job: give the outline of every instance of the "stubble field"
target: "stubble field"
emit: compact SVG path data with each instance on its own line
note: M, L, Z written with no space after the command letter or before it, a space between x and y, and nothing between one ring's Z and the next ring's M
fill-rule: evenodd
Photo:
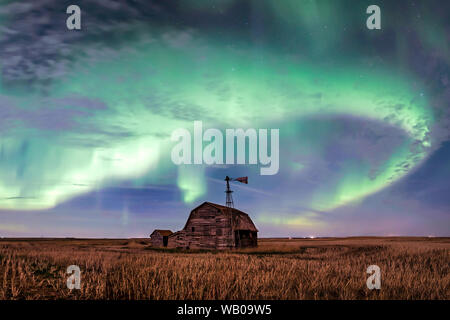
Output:
M389 238L360 237L354 238L296 239L260 239L258 248L234 250L225 252L164 250L151 248L149 239L0 239L0 299L319 299L450 299L450 293L450 238L417 238L395 237ZM66 282L68 277L66 270L69 265L78 265L81 271L81 289L68 290ZM372 290L367 289L366 281L369 276L366 272L368 265L378 265L381 270L381 288Z

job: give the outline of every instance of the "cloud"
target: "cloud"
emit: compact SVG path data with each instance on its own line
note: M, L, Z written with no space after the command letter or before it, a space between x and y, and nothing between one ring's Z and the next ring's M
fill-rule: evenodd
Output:
M104 103L96 99L92 99L85 97L78 97L74 96L65 98L36 98L31 102L24 102L11 96L0 95L0 128L5 132L10 129L27 127L40 130L61 131L81 131L86 130L87 124L82 120L89 118L96 112L104 110L108 107ZM32 105L27 107L26 105L32 103Z
M82 32L68 31L65 23L68 16L66 12L67 2L48 0L42 0L38 2L31 0L25 0L20 3L13 3L0 5L0 15L7 18L1 19L0 57L2 64L2 78L5 83L25 82L38 88L47 86L49 81L60 79L68 75L74 66L73 61L77 57L92 52L92 47L102 47L103 53L108 52L108 48L114 47L113 38L126 42L126 38L118 35L136 31L136 25L146 25L141 22L146 21L149 14L158 16L162 18L168 15L165 5L154 1L142 0L134 1L133 4L121 1L105 0L80 4L82 16ZM175 35L175 39L168 34L168 39L174 45L183 43L188 40L188 33Z

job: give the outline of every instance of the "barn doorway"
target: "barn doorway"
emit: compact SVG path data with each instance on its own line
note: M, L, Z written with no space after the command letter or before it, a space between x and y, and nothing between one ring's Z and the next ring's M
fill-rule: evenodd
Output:
M252 232L249 230L236 230L235 233L235 247L253 247L257 246L257 237L256 232Z
M235 233L235 247L245 247L249 246L250 231L248 230L236 230Z
M236 248L240 247L240 243L241 243L240 239L240 235L238 230L236 230L235 233L235 247L238 247Z
M168 243L168 236L163 236L163 246L166 247L167 247Z

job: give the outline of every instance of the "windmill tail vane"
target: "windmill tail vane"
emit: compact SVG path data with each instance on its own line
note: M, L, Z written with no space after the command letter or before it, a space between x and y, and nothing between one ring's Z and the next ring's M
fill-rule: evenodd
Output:
M243 183L248 184L248 178L246 175L245 177L241 177L233 179L235 181L237 181Z
M237 181L243 183L248 184L248 176L236 178L231 178L228 176L227 175L225 179L226 183L226 186L227 188L225 192L226 194L226 206L232 208L234 208L234 204L232 196L233 191L230 188L229 182L232 181Z

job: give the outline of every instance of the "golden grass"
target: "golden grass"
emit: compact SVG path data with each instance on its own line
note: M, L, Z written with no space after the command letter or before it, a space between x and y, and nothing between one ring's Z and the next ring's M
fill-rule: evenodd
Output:
M147 239L109 240L88 240L68 239L0 240L0 299L449 299L450 278L449 271L450 238L358 238L330 239L304 240L270 239L260 239L258 248L218 252L180 251L151 249ZM374 263L381 268L381 290L368 290L366 284L366 268ZM70 265L78 265L81 269L81 290L69 290L66 286L66 268Z

